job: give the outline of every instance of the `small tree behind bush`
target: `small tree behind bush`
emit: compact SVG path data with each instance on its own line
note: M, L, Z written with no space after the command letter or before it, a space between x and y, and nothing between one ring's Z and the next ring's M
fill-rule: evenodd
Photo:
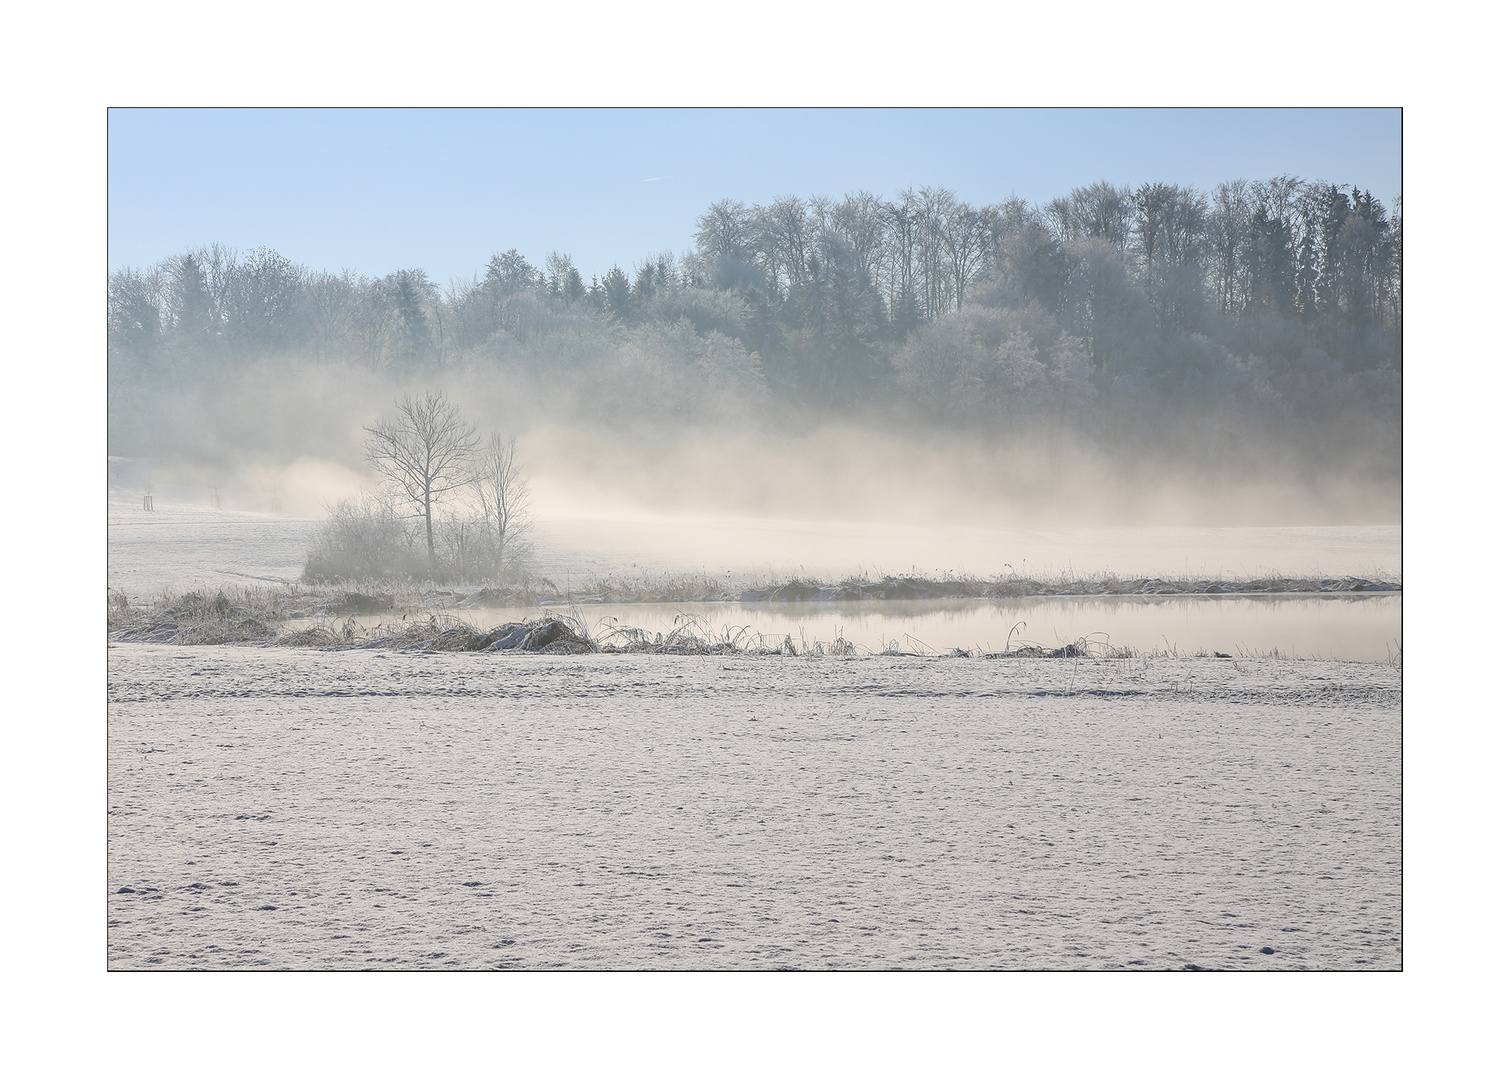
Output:
M483 526L490 534L493 562L490 570L501 578L510 565L517 564L529 553L524 537L530 526L528 485L524 478L515 439L495 432L479 455L476 473L478 498Z
M435 577L436 581L476 583L486 581L502 582L519 579L525 575L524 561L530 550L524 541L510 532L502 546L494 522L469 507L463 507L461 512L443 514L438 518L436 527L437 567Z
M480 449L475 425L442 395L431 391L417 397L407 395L398 404L398 414L367 427L366 458L387 480L382 490L328 506L329 519L321 526L308 553L303 578L308 581L427 579L437 582L499 582L522 576L530 548L524 537L530 526L529 491L514 438L495 433Z
M434 390L417 397L407 395L397 404L398 416L382 419L366 429L368 436L364 452L369 463L386 477L395 493L410 502L424 518L426 547L432 572L437 571L434 522L436 502L447 494L470 485L475 481L475 459L478 447L476 425L466 420L455 405Z

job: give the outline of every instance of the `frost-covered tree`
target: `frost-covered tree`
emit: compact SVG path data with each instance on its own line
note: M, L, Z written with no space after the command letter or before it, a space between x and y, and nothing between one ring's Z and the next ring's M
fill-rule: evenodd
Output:
M264 248L252 251L226 269L222 302L227 334L234 346L243 354L285 350L296 344L298 336L295 318L307 274L305 270L277 252Z
M143 273L129 268L116 271L109 279L107 318L108 342L113 362L119 356L123 361L127 356L148 357L155 351L162 326L162 279L154 272Z
M1243 308L1246 289L1244 278L1244 246L1252 213L1247 181L1240 179L1219 185L1210 198L1211 212L1208 219L1208 231L1213 289L1220 314L1227 316L1235 315Z
M414 365L428 362L436 352L436 345L432 337L431 322L426 309L438 299L438 290L423 270L400 270L389 277L388 284L392 309L397 321L396 332L396 354L405 364Z
M553 251L547 255L546 272L547 290L551 296L571 302L576 302L586 295L586 286L570 255L566 255Z
M630 282L622 270L616 265L605 276L602 283L604 307L611 318L622 321L629 317L632 298Z
M529 488L524 476L515 438L494 432L478 455L476 482L481 512L494 541L495 576L502 577L507 564L522 553L525 534L529 527Z
M459 409L438 392L428 391L418 397L407 395L396 404L397 416L381 419L365 429L368 436L364 449L366 461L385 477L395 492L424 518L427 550L432 572L436 567L434 517L436 502L447 494L470 485L474 481L475 455L478 448L477 426L464 418Z
M191 431L203 444L250 445L260 436L236 425L251 410L227 407L291 371L388 397L376 384L444 364L449 380L508 400L508 415L558 421L732 423L777 418L783 410L901 416L916 412L1004 418L1021 425L1030 402L1058 411L1071 398L1043 388L1079 384L1084 359L1097 422L1077 431L1095 450L1174 441L1170 432L1209 416L1263 415L1276 433L1350 409L1370 422L1399 423L1403 254L1401 211L1350 185L1278 177L1224 184L1205 194L1167 181L1128 187L1092 182L1038 207L1016 197L976 207L941 188L915 188L884 199L863 190L835 198L788 196L763 205L721 200L696 220L695 251L598 270L588 287L568 257L554 254L539 271L512 249L494 255L478 277L456 278L442 296L419 269L374 278L307 270L266 249L242 254L216 244L109 277L107 317L112 452L147 456ZM475 506L455 520L451 550L436 533L434 553L447 569L484 551ZM289 426L264 423L269 447L288 443Z
M523 258L517 250L512 248L506 252L496 253L489 260L485 280L488 287L502 298L530 287L534 283L537 273L534 267Z

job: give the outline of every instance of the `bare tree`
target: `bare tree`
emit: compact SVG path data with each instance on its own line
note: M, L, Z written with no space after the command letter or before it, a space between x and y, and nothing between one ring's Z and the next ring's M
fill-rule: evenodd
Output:
M529 494L528 484L524 479L514 436L506 438L494 431L480 455L476 475L479 496L485 519L496 533L495 572L501 576L507 560L520 551L524 534L531 522L528 514Z
M807 265L813 242L813 228L808 216L808 205L794 195L774 199L766 211L766 221L774 254L786 287L785 292L788 296L803 287L807 280Z
M436 568L433 515L435 503L443 495L473 483L478 442L476 425L465 420L459 409L436 391L428 391L418 398L407 395L397 405L397 419L382 419L367 429L368 437L365 447L365 459L388 479L402 497L422 512L425 522L427 549L432 574Z
M981 212L966 204L956 204L945 222L944 248L948 258L948 267L953 287L953 309L958 310L963 306L966 290L989 255L990 229Z
M695 240L698 252L711 262L725 258L744 258L751 239L753 227L751 210L742 203L725 199L711 205L708 211L697 220L698 229Z
M934 320L945 312L948 287L946 267L945 238L948 220L956 211L958 204L953 193L943 188L925 187L918 192L918 212L917 225L919 282L925 320Z
M1249 181L1241 179L1220 184L1209 197L1212 211L1208 219L1208 233L1213 255L1212 265L1215 291L1219 310L1225 316L1236 314L1242 309L1245 289L1242 274L1244 268L1243 247L1249 233L1253 212Z
M857 265L874 281L878 280L885 229L885 223L881 200L869 192L863 190L846 195L844 202L834 211L835 228L847 239L854 249Z

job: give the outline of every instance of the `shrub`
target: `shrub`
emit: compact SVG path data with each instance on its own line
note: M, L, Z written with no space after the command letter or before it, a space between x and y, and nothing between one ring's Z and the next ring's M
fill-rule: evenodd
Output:
M500 552L497 530L490 521L476 513L447 513L439 517L436 532L436 579L447 582L515 581L524 573L524 565L531 552L530 545L513 535L506 540L504 550Z
M306 558L302 579L307 582L358 581L427 577L426 557L421 530L414 522L402 516L392 502L370 493L356 498L344 500L327 508L329 517L318 529Z

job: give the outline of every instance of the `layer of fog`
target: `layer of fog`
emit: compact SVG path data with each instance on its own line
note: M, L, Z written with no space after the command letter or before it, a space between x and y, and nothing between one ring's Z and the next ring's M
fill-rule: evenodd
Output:
M375 278L303 268L268 248L239 253L215 244L111 275L108 292L110 453L145 460L158 482L204 487L219 501L309 514L374 482L362 461L363 431L408 391L442 390L482 427L520 436L539 521L665 515L990 525L1326 525L1397 522L1401 510L1403 217L1350 185L1280 176L1203 191L1162 183L1086 186L1038 207L1013 198L977 208L938 188L742 204L724 199L688 225L694 249L648 257L632 269L579 268L561 252L535 268L514 250L496 252L474 278L439 284L417 267Z
M663 515L985 525L1281 525L1375 523L1399 520L1399 460L1379 449L1390 444L1390 422L1341 417L1326 448L1286 444L1227 415L1205 427L1186 418L1178 437L1148 448L1131 439L1120 452L1021 426L1008 432L930 424L902 416L805 417L795 412L676 425L661 418L606 423L566 415L545 389L505 372L474 369L406 379L364 369L267 362L163 385L112 407L112 483L119 487L177 486L212 491L223 507L320 516L325 506L379 482L363 460L364 427L392 410L396 397L424 387L444 390L479 426L519 435L537 521L590 518L620 520Z
M1402 534L1399 525L1216 528L1142 527L1050 528L961 526L931 523L872 523L703 518L643 513L634 520L561 519L536 523L531 571L576 596L588 592L600 578L634 583L666 574L704 576L739 589L801 578L835 582L854 575L993 576L1010 573L1052 581L1063 575L1093 579L1102 576L1215 577L1241 581L1272 575L1400 579ZM239 510L227 502L215 510L210 488L165 487L154 496L154 512L143 511L140 489L126 485L113 489L108 513L108 586L144 603L163 593L298 579L319 520L271 513L267 504Z

